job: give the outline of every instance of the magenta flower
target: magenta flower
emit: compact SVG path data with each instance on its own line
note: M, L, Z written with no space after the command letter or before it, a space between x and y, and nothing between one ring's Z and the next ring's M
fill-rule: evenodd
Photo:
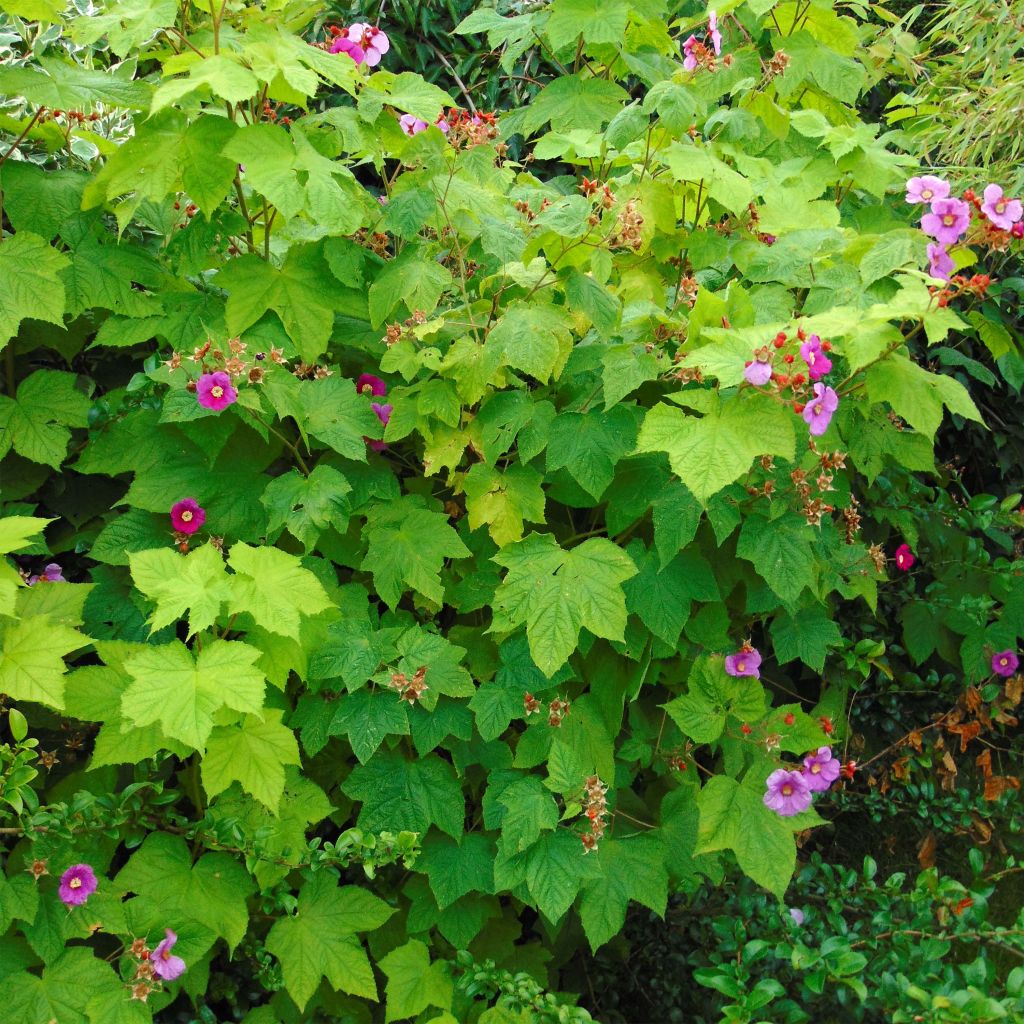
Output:
M62 574L62 570L59 564L55 563L49 563L45 567L42 573L30 576L27 582L30 587L41 581L46 582L67 582Z
M361 374L357 380L356 385L357 392L361 394L369 394L378 397L385 395L387 390L386 383L380 378L370 374Z
M64 904L70 907L83 905L92 894L96 891L98 884L96 876L91 866L87 864L78 864L70 867L62 874L59 886L59 897Z
M931 212L921 218L921 228L925 233L934 237L938 241L947 245L956 243L968 228L970 221L970 207L966 202L953 198L935 199L931 205Z
M362 50L364 55L363 60L371 68L379 64L382 56L389 51L390 45L389 39L383 31L366 23L356 23L348 28L348 40ZM363 62L357 60L357 64Z
M170 511L173 526L176 531L187 534L193 534L199 530L205 522L206 514L204 509L192 498L186 498L173 505Z
M911 177L906 184L906 202L910 204L930 204L935 200L948 198L950 193L950 187L949 183L935 176L927 175L919 177Z
M382 424L386 427L389 421L393 409L393 405L373 402L371 407ZM384 441L367 439L370 448L375 451L381 451L386 450L388 446Z
M984 201L981 208L990 221L997 227L1005 231L1010 231L1017 222L1021 220L1024 215L1024 207L1019 199L1009 199L1005 196L1002 188L996 184L990 184L983 190Z
M403 114L399 119L399 123L402 130L405 134L411 137L425 130L429 127L427 122L418 118L410 114Z
M994 673L1003 677L1010 677L1016 672L1019 666L1019 660L1017 654L1012 650L1006 650L993 655L991 661L991 666Z
M803 411L803 417L809 426L809 431L812 436L821 436L827 429L832 417L838 406L838 396L832 388L819 382L814 384L814 399L806 404Z
M804 776L806 784L811 791L826 791L839 776L840 772L840 765L838 759L834 758L831 749L827 746L822 746L814 753L804 758Z
M172 950L177 941L177 935L168 927L165 931L165 939L160 942L153 951L151 958L154 975L166 981L172 981L179 977L186 969L186 965L183 959L172 954Z
M237 401L237 391L232 385L228 373L221 371L216 372L202 375L197 383L196 393L199 404L205 408L220 411Z
M813 333L800 347L800 354L808 366L808 374L811 380L818 380L832 370L832 362L822 349L820 337Z
M722 37L718 29L718 21L716 11L712 10L709 13L708 27L715 54L720 56Z
M755 386L762 386L770 380L772 373L771 354L768 346L764 346L754 351L754 359L745 364L744 379L749 383Z
M685 70L692 71L697 68L698 62L695 51L699 43L695 36L691 35L683 42L683 50L684 58L683 65Z
M764 804L782 816L794 816L808 809L812 801L812 795L806 779L800 772L781 769L777 769L769 775L766 781L766 791L763 798Z
M908 544L902 543L896 550L894 554L895 561L898 568L905 572L909 571L915 562L915 557Z
M361 46L344 36L339 36L334 41L331 47L330 53L346 53L358 65L364 64L365 58L365 53Z
M948 253L946 246L942 242L928 243L926 248L929 264L929 274L933 277L948 281L952 272L955 268L955 263Z
M756 649L744 646L740 651L725 658L725 669L728 674L735 677L750 677L759 679L759 668L762 662L762 657Z

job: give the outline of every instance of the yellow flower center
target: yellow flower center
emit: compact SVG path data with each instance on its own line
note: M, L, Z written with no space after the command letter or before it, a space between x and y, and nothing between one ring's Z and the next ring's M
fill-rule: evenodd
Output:
M922 198L926 200L930 200L933 195L933 191L929 189L924 189L921 194Z
M184 522L188 522L192 521L193 517L193 513L188 510L182 512L180 517Z
M1007 202L1004 198L995 203L995 209L997 213L1002 214L1007 206Z
M821 403L816 403L813 409L815 415L821 415L823 411L823 407Z
M78 878L74 878L69 881L69 888L74 889L80 888L82 884L82 880Z
M741 672L745 671L746 664L744 660L737 663L737 672Z
M945 226L952 226L955 222L955 217L951 214L947 214L943 216L942 221Z
M789 784L785 784L781 789L782 795L787 796L792 795L793 791L793 787Z
M160 953L162 961L168 961L171 955L169 950L165 950Z
M213 397L218 398L222 397L224 393L224 388L218 385L216 385L211 388L211 393Z
M814 775L820 773L821 769L820 764L816 763L811 766L811 771Z
M1008 659L1004 657L1000 659L1000 666L1005 668L1008 664Z

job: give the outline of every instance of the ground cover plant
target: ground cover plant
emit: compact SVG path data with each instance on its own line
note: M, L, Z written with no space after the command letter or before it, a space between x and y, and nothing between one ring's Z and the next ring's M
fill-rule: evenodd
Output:
M482 73L468 85L450 61L451 93L402 64L384 9L343 17L297 2L199 5L150 0L65 8L48 0L0 0L1 397L0 743L0 973L7 1012L27 1024L172 1021L512 1023L585 1020L622 1009L587 986L615 955L641 957L640 924L693 908L718 948L683 984L728 1021L804 1020L827 985L848 1019L999 1020L1024 1011L1024 920L995 897L1019 877L1019 647L1024 628L1018 476L984 494L967 492L943 438L967 436L986 459L994 387L1022 384L1012 311L1024 213L1009 181L963 180L918 165L911 136L862 119L859 105L893 68L899 32L825 0L674 5L657 0L566 0L468 12L457 46L481 48ZM916 851L924 875L874 886L874 861L828 864L829 823L852 807L880 822L916 799L928 813L934 848ZM946 878L934 867L939 838L971 835L971 878ZM680 1019L687 1004L659 980L651 1019ZM920 713L908 695L939 694L942 714ZM931 781L962 797L941 805Z

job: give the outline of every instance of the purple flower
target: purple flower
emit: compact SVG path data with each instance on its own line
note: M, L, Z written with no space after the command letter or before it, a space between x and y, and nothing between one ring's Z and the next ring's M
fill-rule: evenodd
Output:
M725 658L725 669L728 674L735 677L750 677L759 679L759 668L762 662L762 655L755 649L746 646L739 651Z
M206 514L204 509L192 498L186 498L173 505L170 511L173 526L176 531L187 534L192 534L198 531L205 522Z
M708 28L715 54L720 56L722 37L718 29L718 25L717 12L713 10L709 12Z
M237 390L232 386L229 374L221 370L213 373L202 375L197 383L196 393L199 404L205 408L220 411L237 401Z
M929 274L933 277L948 281L951 273L955 268L955 263L948 253L946 246L942 242L928 243L926 248L929 264Z
M390 45L389 39L383 31L366 23L356 23L348 28L348 40L359 48L364 54L362 59L370 67L374 67L379 64L382 56L389 51ZM357 60L357 64L363 61Z
M373 402L371 407L382 424L386 427L389 421L393 408L392 404L384 404ZM384 441L367 439L370 448L375 451L381 451L386 450L388 446Z
M42 573L33 575L28 579L27 583L31 586L41 581L46 582L67 582L62 574L62 570L59 564L55 563L49 563L45 567Z
M764 804L782 816L794 816L808 809L812 801L812 794L805 778L800 772L781 769L777 769L769 775L766 781L766 791L763 798Z
M165 939L160 942L153 951L151 958L154 975L166 981L172 981L179 977L186 969L186 965L183 959L172 954L172 950L177 941L177 935L168 927L165 931Z
M1024 215L1024 207L1019 199L1006 199L1002 188L996 184L990 184L983 190L984 201L981 208L990 221L997 227L1005 231L1010 231L1015 223L1021 220Z
M1012 650L1008 650L996 653L992 656L991 665L993 672L1003 677L1010 677L1017 671L1019 664L1019 660L1017 654Z
M968 228L970 221L970 207L966 202L953 198L935 199L931 205L931 212L921 218L921 228L925 233L934 237L938 241L947 245L956 243Z
M838 406L838 396L832 388L819 382L814 384L814 398L804 406L803 417L809 426L809 431L812 436L820 436L827 430L833 414Z
M92 894L96 891L98 884L96 876L91 866L87 864L78 864L70 867L62 874L59 886L59 897L64 904L70 907L83 905Z
M840 772L840 765L838 760L834 758L831 749L827 746L822 746L814 753L804 758L804 776L806 784L811 791L826 791L839 776Z
M413 136L425 130L429 127L427 122L418 118L410 114L403 114L399 119L399 123L402 130L407 136Z
M911 177L906 184L906 202L910 204L931 204L934 200L948 198L950 193L950 187L949 183L935 176L927 175L919 177Z
M754 351L754 359L746 363L744 371L744 379L749 383L755 386L764 386L771 378L772 372L771 353L768 346L764 346Z
M808 366L808 374L811 380L818 380L832 370L832 362L822 349L820 337L813 333L800 347L800 354Z
M683 46L684 61L683 64L685 70L692 71L697 68L698 63L695 51L699 43L695 36L692 35L684 41Z
M797 926L802 926L805 921L805 915L799 908L790 908L788 911L789 916Z
M378 397L385 395L387 390L387 384L380 378L370 374L361 374L357 380L356 385L357 392L361 394L369 394Z
M344 53L351 57L357 65L363 64L365 60L365 53L361 46L344 36L339 36L334 41L331 47L330 53Z

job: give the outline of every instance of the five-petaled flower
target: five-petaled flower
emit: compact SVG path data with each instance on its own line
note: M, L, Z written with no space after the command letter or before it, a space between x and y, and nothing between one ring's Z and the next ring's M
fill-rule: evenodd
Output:
M87 864L77 864L68 868L61 876L58 893L62 902L69 907L83 905L92 894L96 891L98 884L96 876L91 866Z
M387 384L381 379L373 375L364 373L357 378L356 387L357 392L361 394L368 394L377 397L385 395L387 390Z
M1020 199L1010 199L1005 196L1002 188L996 184L989 184L984 190L981 210L996 227L1005 231L1010 231L1016 223L1020 221L1024 215L1024 207Z
M812 334L800 347L800 354L808 366L808 374L811 380L818 380L830 372L832 368L832 363L822 348L820 337L816 334Z
M171 952L177 941L177 934L169 928L165 928L165 938L154 949L151 956L151 961L154 974L165 981L172 981L179 977L186 969L185 961Z
M910 178L906 184L906 202L910 204L930 204L936 200L949 198L950 192L950 184L944 180L931 175Z
M728 655L725 659L725 669L728 675L738 677L750 677L759 679L759 669L762 662L762 657L756 649L746 646L734 654Z
M993 654L991 661L991 665L993 672L1003 677L1010 677L1016 672L1019 666L1019 659L1016 653L1010 649Z
M955 268L955 264L945 245L940 242L927 244L926 250L929 261L929 274L933 277L948 281L952 272Z
M56 563L49 563L45 567L42 573L30 576L27 582L29 586L34 585L39 582L67 582L63 576L61 566Z
M196 393L199 404L205 408L220 411L237 401L237 390L232 386L229 374L223 371L218 371L202 375L199 379L196 386Z
M833 389L819 382L814 384L814 398L805 404L802 415L809 428L809 433L813 436L819 436L825 433L838 406L838 395Z
M833 755L830 747L823 746L804 758L804 777L808 787L812 791L823 791L828 790L833 782L839 777L841 768L839 761Z
M782 816L794 816L808 809L812 801L812 792L804 775L800 772L780 768L772 772L766 779L766 791L763 798L764 804Z
M170 513L174 529L181 533L192 534L198 531L205 522L206 512L195 499L189 497L175 503L172 507Z
M358 65L363 63L372 68L379 64L382 56L389 51L390 43L386 34L381 30L366 23L356 23L348 28L347 35L339 36L332 46L332 52L346 52Z
M894 554L895 561L898 568L906 573L915 564L915 557L908 544L904 542L896 550Z
M924 232L944 244L955 244L967 229L970 223L970 207L966 202L953 198L935 199L931 204L931 211L922 217L921 227Z

